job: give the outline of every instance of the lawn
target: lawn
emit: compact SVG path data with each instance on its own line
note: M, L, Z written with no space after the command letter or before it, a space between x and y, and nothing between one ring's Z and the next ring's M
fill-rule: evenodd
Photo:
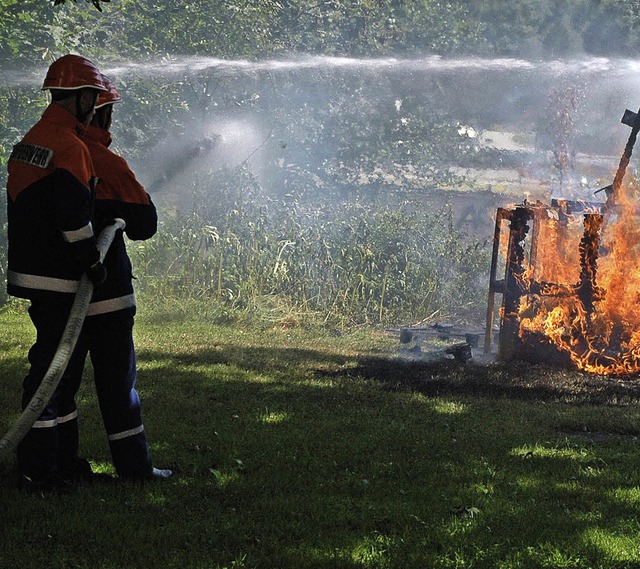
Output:
M0 465L0 568L356 568L640 568L640 507L639 388L634 381L599 378L537 365L410 361L400 352L398 339L385 331L363 328L342 333L318 330L210 325L201 317L173 317L141 314L136 328L139 362L139 385L146 427L157 467L172 467L176 474L168 482L88 486L69 496L23 494L14 488L14 463ZM17 417L22 378L33 333L24 310L6 310L0 314L0 429L3 434ZM88 368L79 398L82 454L98 469L110 472L109 456Z

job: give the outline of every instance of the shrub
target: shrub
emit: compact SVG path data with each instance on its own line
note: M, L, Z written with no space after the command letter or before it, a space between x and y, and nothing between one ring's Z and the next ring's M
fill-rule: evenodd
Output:
M279 312L311 315L331 324L390 324L402 321L421 321L435 313L466 318L479 317L485 299L484 280L488 270L488 246L454 229L451 210L446 204L438 211L429 211L418 199L365 203L353 200L331 201L316 193L316 199L291 195L277 198L267 196L248 171L240 168L212 174L208 184L196 183L190 204L162 210L160 230L153 240L134 244L131 249L142 289L156 297L171 297L220 303L235 311L251 310L267 298L278 299Z

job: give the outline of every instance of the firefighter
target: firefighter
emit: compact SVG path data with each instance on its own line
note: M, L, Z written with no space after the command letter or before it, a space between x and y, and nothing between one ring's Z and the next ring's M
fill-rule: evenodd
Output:
M94 293L77 347L70 364L75 375L81 375L87 352L93 365L96 390L114 465L119 478L130 480L164 479L172 475L171 470L153 468L142 420L140 400L136 391L136 357L133 338L133 328L136 305L132 280L132 266L128 256L122 231L118 231L104 260L107 273L106 280ZM157 231L157 216L156 209L148 194L137 180L125 159L110 151L113 104L122 101L115 85L103 74L106 91L101 92L97 102L95 114L84 139L89 149L98 179L94 204L94 230L98 233L115 218L122 218L126 224L125 233L131 240L145 240L151 238Z
M98 288L106 278L106 271L100 262L92 221L92 200L95 175L89 150L81 139L95 112L94 108L99 93L106 90L99 71L93 63L79 55L67 55L51 63L41 89L50 91L51 101L40 119L13 149L8 161L7 202L8 228L8 264L7 289L9 294L30 300L29 314L36 331L36 339L28 354L30 369L23 383L22 405L24 409L41 383L61 339L81 276L86 272ZM70 480L88 465L78 458L78 425L75 398L81 378L65 373L47 406L17 448L17 461L20 486L30 490L46 490L73 491L74 485Z

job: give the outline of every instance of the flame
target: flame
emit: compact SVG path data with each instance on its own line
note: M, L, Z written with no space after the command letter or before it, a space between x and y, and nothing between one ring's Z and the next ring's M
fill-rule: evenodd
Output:
M519 336L524 343L536 341L550 344L566 355L580 370L601 375L629 376L640 372L640 215L634 203L634 183L623 185L616 208L603 216L578 214L559 217L557 210L542 207L535 218L535 236L522 273L517 279L523 292L518 310Z

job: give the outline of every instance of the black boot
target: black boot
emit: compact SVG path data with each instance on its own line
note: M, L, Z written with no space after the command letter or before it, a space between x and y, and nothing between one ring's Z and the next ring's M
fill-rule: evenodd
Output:
M20 474L17 483L17 487L21 490L31 494L43 494L47 493L64 494L72 494L77 490L77 486L56 472L51 472L41 475L34 475Z
M82 458L76 457L72 463L59 468L59 475L73 484L80 485L98 483L109 483L114 481L113 477L104 473L97 473L93 471L88 461Z

